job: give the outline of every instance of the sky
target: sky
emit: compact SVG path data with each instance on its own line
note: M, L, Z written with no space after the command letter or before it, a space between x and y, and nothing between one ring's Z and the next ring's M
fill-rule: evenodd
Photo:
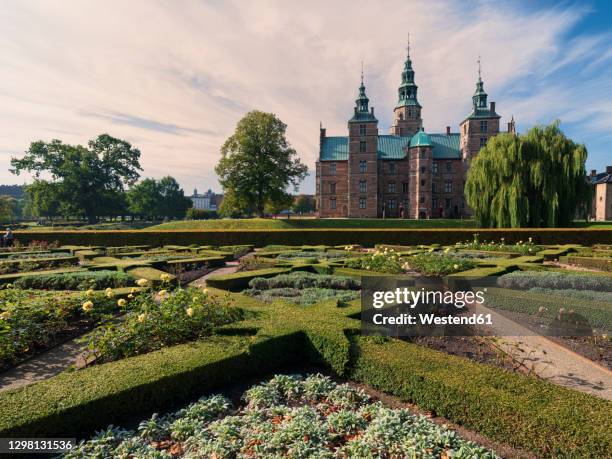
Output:
M256 109L274 113L287 125L287 138L311 173L300 186L300 192L314 193L314 166L318 153L320 121L330 135L345 135L356 97L363 60L367 95L379 121L379 133L388 133L410 32L410 50L426 132L443 132L448 124L455 133L470 109L477 75L477 56L481 56L483 81L490 100L496 102L502 128L513 115L519 132L559 119L564 132L575 141L586 145L589 155L586 168L600 170L612 164L612 1L536 1L370 0L333 1L265 0L249 1L207 0L3 0L0 12L0 184L22 184L31 179L26 175L15 176L9 172L10 158L22 156L32 141L59 139L70 144L85 144L103 132L129 141L142 152L143 177L174 176L189 195L193 189L221 191L214 172L223 143L245 112Z

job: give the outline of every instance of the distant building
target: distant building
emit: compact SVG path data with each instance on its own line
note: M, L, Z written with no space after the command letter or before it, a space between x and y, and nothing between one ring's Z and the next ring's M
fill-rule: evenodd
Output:
M193 195L190 198L193 204L193 208L199 210L203 210L216 211L220 205L224 196L213 193L211 189L207 190L204 194L198 194L198 190L194 189Z
M591 210L591 218L597 221L601 221L612 220L612 166L607 166L605 172L597 173L597 170L592 170L589 179L589 183L594 187L593 192L593 198Z

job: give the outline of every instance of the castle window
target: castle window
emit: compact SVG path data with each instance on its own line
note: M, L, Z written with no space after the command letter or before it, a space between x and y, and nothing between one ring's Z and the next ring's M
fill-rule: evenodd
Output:
M437 192L437 184L433 182L432 183L432 191L433 193Z
M366 134L366 126L365 124L361 124L359 127L360 131L360 136L365 136Z
M420 169L421 174L424 174L426 171L426 167L424 166L423 165Z
M435 162L433 164L433 174L438 174L438 164L439 163Z
M389 209L395 209L396 205L396 200L394 198L390 198L392 199L389 199L389 204L388 202Z
M438 205L438 199L436 198L432 198L432 209L435 211Z
M399 119L401 122L404 118L403 113L400 113L399 115Z
M361 180L359 183L359 192L362 193L366 193L367 191L367 183L365 180Z
M363 160L360 160L359 163L359 169L362 174L367 172L367 161Z
M452 181L450 180L446 180L444 186L444 192L447 193L451 193L452 191Z
M388 185L388 192L391 193L395 193L396 189L396 185L395 182L389 182Z
M336 192L336 183L333 182L329 184L330 193L333 194L337 193Z
M412 117L412 111L410 108L408 111L408 117Z
M361 153L366 152L366 142L364 141L360 141L359 150Z
M423 159L425 158L425 150L421 149L420 152L420 158Z
M488 128L488 122L485 120L481 121L480 122L480 132L487 132Z
M425 196L421 195L423 196L420 196L419 202L422 203L426 202L425 201Z
M448 161L447 163L446 161L446 171L448 172L452 172L452 162Z
M391 161L388 165L388 170L389 174L395 174L396 172L396 164L392 162Z
M487 141L487 137L481 137L480 140L480 146L481 148L485 146Z
M402 192L404 193L408 193L409 187L409 186L408 182L404 182L403 184L402 182Z
M359 208L361 209L365 209L366 207L366 198L364 197L360 197L359 200Z
M446 198L445 201L445 207L446 209L450 209L452 204L452 202L451 198Z
M329 171L330 175L336 175L336 163L330 163L329 167Z
M425 187L426 185L426 180L422 179L421 180L420 182L422 187Z
M330 209L336 209L336 198L330 198Z

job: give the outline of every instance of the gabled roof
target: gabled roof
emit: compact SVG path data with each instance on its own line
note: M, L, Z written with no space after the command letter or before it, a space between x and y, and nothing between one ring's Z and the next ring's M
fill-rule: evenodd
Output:
M422 133L429 138L430 143L433 148L433 159L461 159L460 140L460 136L458 133L446 134L428 134ZM404 137L393 135L378 135L378 151L377 155L378 159L391 160L403 159L406 155L406 151L407 147L411 146L411 137ZM348 160L348 137L344 136L324 137L321 147L320 154L320 161L337 161Z

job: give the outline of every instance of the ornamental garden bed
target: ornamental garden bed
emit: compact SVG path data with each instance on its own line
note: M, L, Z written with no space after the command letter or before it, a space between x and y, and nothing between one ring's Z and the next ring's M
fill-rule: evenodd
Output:
M592 275L579 281L592 290L579 289L567 273L545 264L542 252L564 250L571 254L576 248L539 246L535 254L526 241L527 253L439 246L381 247L374 250L343 246L275 246L255 251L254 259L264 260L267 266L207 279L207 291L179 287L171 274L162 271L172 259L154 260L156 256L173 257L179 266L183 260L206 258L211 250L224 260L251 249L202 246L167 246L154 256L155 247L132 247L110 251L103 247L70 247L71 253L89 249L99 256L81 260L78 275L105 273L94 269L115 263L111 276L125 276L135 283L145 279L147 290L126 302L121 321L101 325L90 335L89 342L95 364L81 370L63 373L23 388L0 392L0 436L76 436L83 438L109 426L149 417L153 412L168 413L142 422L140 430L105 429L97 439L80 444L82 456L124 454L140 457L172 455L237 453L267 455L301 451L327 457L343 450L350 457L366 457L372 446L385 453L395 448L412 453L442 457L486 457L489 452L409 413L375 412L371 419L361 416L372 405L344 389L349 398L346 407L328 403L336 385L327 387L327 401L304 397L308 380L279 377L246 393L245 403L215 413L209 420L207 403L226 403L212 395L235 383L283 371L290 366L320 367L331 375L371 386L496 441L531 452L536 457L604 457L612 448L609 401L522 374L485 345L451 343L458 338L404 340L360 336L359 302L341 295L357 293L359 276L396 274L425 275L499 275L511 272L505 279L517 286L517 295L506 303L514 308L520 291L552 298L561 290L580 290L578 301L603 327L608 319L596 309L601 288L609 277ZM402 441L397 445L378 436L380 426L386 433L393 427ZM135 261L142 265L118 263L138 251L151 254ZM77 305L74 314L80 317L98 309L95 300L91 308ZM251 410L252 394L259 394L262 403ZM250 420L255 416L262 431L257 435ZM180 411L176 406L196 402L201 396L208 397ZM32 316L32 325L46 323L38 316ZM331 408L327 413L317 409L321 403ZM567 285L553 279L559 273ZM315 289L309 302L307 289ZM297 252L315 256L294 256Z

